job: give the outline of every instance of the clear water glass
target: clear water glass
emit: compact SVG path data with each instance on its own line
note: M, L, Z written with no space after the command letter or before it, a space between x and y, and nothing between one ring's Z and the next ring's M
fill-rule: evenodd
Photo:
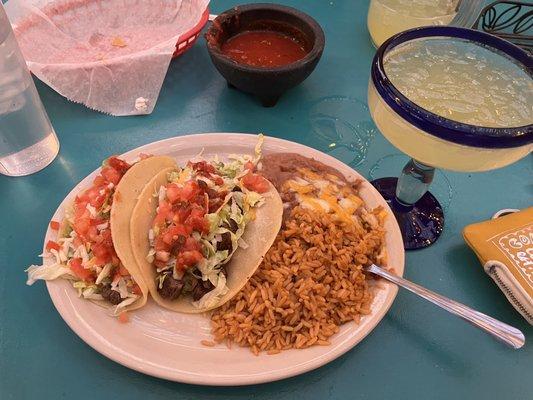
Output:
M44 168L52 162L59 152L59 142L42 104L4 9L0 2L0 173L9 176L20 176L32 174Z

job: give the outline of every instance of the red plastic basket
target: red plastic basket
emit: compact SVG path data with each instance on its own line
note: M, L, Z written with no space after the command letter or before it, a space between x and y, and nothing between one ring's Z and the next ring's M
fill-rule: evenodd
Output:
M200 33L207 22L209 18L209 10L207 7L197 25L183 35L183 39L179 41L176 45L176 49L173 55L173 59L174 58L178 57L192 47L200 35Z

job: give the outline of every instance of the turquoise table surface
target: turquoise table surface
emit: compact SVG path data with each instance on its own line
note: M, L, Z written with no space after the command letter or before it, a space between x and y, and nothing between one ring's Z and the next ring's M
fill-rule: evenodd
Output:
M389 399L533 399L533 345L529 342L521 351L510 350L464 322L405 291L401 291L388 314L370 335L352 350L332 363L304 375L273 383L246 387L225 388L193 386L160 380L130 370L105 358L83 342L70 330L57 313L42 282L30 287L26 286L24 268L38 262L49 218L63 198L77 182L99 166L104 158L159 139L199 132L261 132L302 143L330 153L370 178L397 175L407 158L388 143L374 127L365 105L370 63L375 50L370 42L366 26L367 1L309 1L283 1L315 16L324 29L327 43L323 57L316 70L304 84L286 94L274 108L262 108L254 98L228 88L211 63L202 38L186 55L172 62L154 112L150 116L130 117L110 117L72 103L38 81L38 89L61 142L61 152L52 165L35 175L21 178L0 177L0 399L233 399ZM493 212L503 208L523 208L533 204L533 161L531 156L511 166L494 172L471 174L438 171L432 191L440 198L446 212L445 232L433 247L407 254L405 277L522 329L528 341L533 341L533 330L519 315L483 271L478 261L462 239L461 230L467 224L489 218ZM211 11L216 14L234 5L235 1L212 1Z

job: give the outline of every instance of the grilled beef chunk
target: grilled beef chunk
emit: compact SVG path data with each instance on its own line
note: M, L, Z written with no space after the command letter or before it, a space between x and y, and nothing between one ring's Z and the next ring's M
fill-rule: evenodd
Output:
M201 190L206 191L208 188L208 186L206 182L202 180L198 179L198 181L197 179L198 185Z
M111 289L111 285L102 285L100 289L102 297L109 302L114 305L118 305L122 300L119 292L115 290Z
M161 288L158 287L158 291L161 296L166 299L173 300L177 299L180 295L184 285L183 281L173 278L171 274L167 274L162 284Z
M226 223L222 226L228 229L233 233L237 233L236 232L238 229L238 225L233 219L229 218L228 219L228 223Z
M222 251L227 250L231 253L233 249L232 241L231 238L231 234L228 232L226 232L221 235L221 239L223 239L219 242L217 242L217 251Z
M223 204L223 199L219 198L215 198L211 199L211 197L208 202L208 209L209 213L213 213L217 211Z
M225 233L221 235L222 240L221 241L217 243L217 250L220 251L229 250L230 254L233 249L233 247L231 239L231 234L228 232ZM227 229L234 233L238 230L238 225L233 219L229 218L227 223L224 223L222 226Z
M220 197L219 194L219 192L214 189L210 188L206 188L205 191L207 193L210 200L213 199Z
M198 301L199 300L207 293L214 289L214 285L209 281L207 281L197 280L195 286L192 291L192 296L194 301Z

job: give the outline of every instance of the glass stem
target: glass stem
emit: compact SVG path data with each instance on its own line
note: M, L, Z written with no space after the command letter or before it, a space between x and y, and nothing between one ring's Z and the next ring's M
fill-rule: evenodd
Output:
M405 166L402 171L401 175L398 179L396 190L396 201L402 206L409 208L421 198L427 191L433 179L435 171L434 167L428 166L413 159L411 159Z

